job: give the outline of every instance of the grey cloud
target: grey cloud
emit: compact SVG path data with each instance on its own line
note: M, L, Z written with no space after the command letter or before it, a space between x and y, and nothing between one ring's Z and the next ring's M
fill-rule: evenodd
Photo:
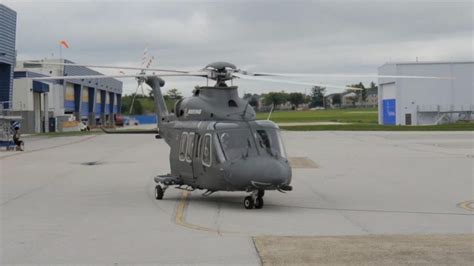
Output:
M241 67L248 66L253 70L268 71L342 73L375 73L377 67L388 61L401 61L414 60L417 55L422 60L473 60L472 48L473 26L473 3L469 1L303 1L133 1L74 1L70 2L44 1L3 1L18 12L18 35L17 46L19 58L42 58L57 54L59 39L68 39L72 48L63 51L65 56L77 62L109 64L138 64L146 42L157 59L156 65L171 67L190 67L203 66L209 62L219 60L231 61ZM256 91L269 88L291 88L285 85L280 86L240 81L243 90ZM169 85L187 87L182 89L189 92L197 81L169 81ZM341 80L326 80L333 83L342 84L359 81ZM133 81L125 81L126 91L134 86Z

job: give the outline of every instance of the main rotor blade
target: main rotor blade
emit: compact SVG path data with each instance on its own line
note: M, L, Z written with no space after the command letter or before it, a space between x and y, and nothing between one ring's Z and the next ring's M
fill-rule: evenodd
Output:
M282 80L267 78L252 76L238 74L234 73L233 75L236 77L247 80L261 81L268 82L280 83L289 84L299 85L310 86L319 86L321 87L332 88L350 90L361 90L361 88L339 85L335 85L312 82L291 81L289 80Z
M292 77L319 77L342 78L389 78L412 79L454 79L451 77L426 76L397 75L387 75L365 74L333 74L311 73L275 73L263 72L253 73L244 71L243 74L253 76L269 76Z
M145 68L141 67L117 66L96 65L88 64L63 63L46 62L36 61L28 61L24 63L26 63L36 65L48 65L71 66L90 67L95 68L116 69L138 70L142 70ZM145 70L152 71L166 72L179 73L188 73L191 71L178 70L164 69L152 68L148 68Z
M195 73L197 74L158 74L136 75L89 75L67 76L62 76L40 77L30 77L18 78L20 79L43 80L64 80L85 79L93 79L116 78L126 78L149 77L155 76L162 77L186 77L190 76L195 77L207 77L205 76L207 75Z

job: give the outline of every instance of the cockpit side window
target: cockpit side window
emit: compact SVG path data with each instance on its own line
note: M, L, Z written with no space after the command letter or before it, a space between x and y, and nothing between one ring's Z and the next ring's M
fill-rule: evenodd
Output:
M187 137L188 133L187 132L183 132L181 135L179 151L179 159L180 161L184 161L185 159L185 153Z
M257 132L257 142L260 147L261 148L267 150L269 153L271 149L271 148L269 136L265 130L256 130Z
M211 135L212 134L208 133L204 136L204 138L202 142L202 146L201 150L202 154L201 159L202 157L202 164L205 166L209 167L211 166L212 158L212 151L211 146L212 148L212 142Z
M274 156L280 156L286 159L286 154L282 140L278 130L274 129L260 129L256 130L255 137L257 144L261 150L266 151L269 155Z

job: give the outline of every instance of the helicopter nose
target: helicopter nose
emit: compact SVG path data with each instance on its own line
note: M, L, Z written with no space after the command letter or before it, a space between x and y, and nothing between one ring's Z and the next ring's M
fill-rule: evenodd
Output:
M268 183L274 185L279 185L283 184L287 182L289 178L289 168L284 162L276 160L269 160L262 165L258 171L258 175L251 181L263 183Z
M228 181L235 186L242 188L255 187L259 188L272 187L277 187L284 184L287 185L291 182L291 169L287 163L283 161L274 158L258 157L256 158L249 158L236 163L231 167L230 172L231 174Z

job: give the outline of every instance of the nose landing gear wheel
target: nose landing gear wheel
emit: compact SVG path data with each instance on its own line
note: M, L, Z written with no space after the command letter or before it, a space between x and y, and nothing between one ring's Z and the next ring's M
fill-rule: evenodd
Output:
M244 203L244 207L247 209L253 209L254 207L254 201L251 196L247 196L246 198L245 196Z
M257 197L255 200L255 207L256 209L260 209L263 208L264 204L264 201L262 197Z
M159 200L163 199L164 193L164 192L163 188L159 185L158 184L155 188L155 199L158 200Z

